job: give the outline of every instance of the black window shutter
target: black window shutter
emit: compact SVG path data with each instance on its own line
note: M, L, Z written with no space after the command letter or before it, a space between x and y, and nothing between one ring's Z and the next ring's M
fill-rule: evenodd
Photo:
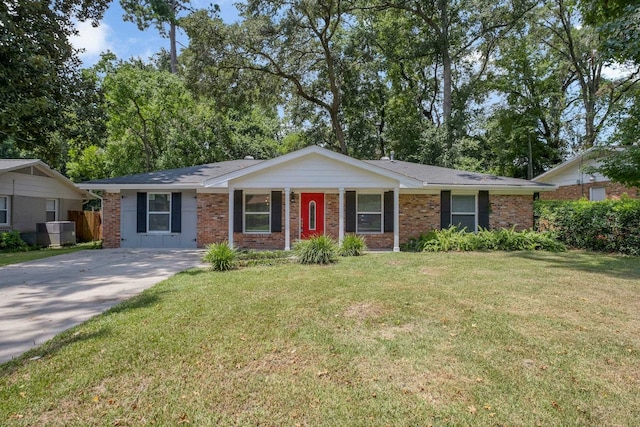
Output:
M271 191L271 232L282 232L282 191Z
M345 232L356 232L356 191L345 191L345 198Z
M444 229L451 227L451 191L441 191L441 228Z
M243 232L243 190L234 190L234 227L233 231L239 233Z
M388 191L384 193L384 232L394 232L394 191Z
M137 233L145 233L147 230L147 226L146 222L147 218L147 193L143 192L137 192Z
M172 194L171 203L171 233L181 233L181 192L177 192Z
M478 195L478 226L488 230L489 227L489 191L480 191Z

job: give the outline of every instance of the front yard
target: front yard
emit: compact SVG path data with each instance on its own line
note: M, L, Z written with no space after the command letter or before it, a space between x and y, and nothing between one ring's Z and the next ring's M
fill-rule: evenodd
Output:
M391 425L640 425L640 258L580 253L496 253L374 253L322 267L288 264L271 267L252 267L221 274L197 269L184 272L27 354L22 360L0 366L0 424L17 425L281 425L373 426Z

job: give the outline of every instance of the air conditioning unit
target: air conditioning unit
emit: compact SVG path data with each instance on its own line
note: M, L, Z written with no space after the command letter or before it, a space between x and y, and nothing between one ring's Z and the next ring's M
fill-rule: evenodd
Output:
M76 237L75 222L71 221L53 221L55 222L36 223L37 243L40 246L57 246L72 245L76 244Z

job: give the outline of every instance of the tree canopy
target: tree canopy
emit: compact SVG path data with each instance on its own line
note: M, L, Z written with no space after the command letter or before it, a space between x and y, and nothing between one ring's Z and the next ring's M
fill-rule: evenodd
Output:
M77 54L68 42L77 20L98 20L110 2L77 0L27 1L8 0L0 5L0 97L0 156L38 156L76 180L97 178L244 157L267 158L314 143L359 158L376 158L394 152L398 159L531 178L574 153L593 146L612 144L634 145L638 129L639 63L638 23L639 1L599 0L432 1L360 0L247 0L238 4L239 20L230 24L219 17L219 8L198 9L188 0L120 0L127 18L145 29L152 25L170 36L172 48L148 60L125 60L108 53L96 67L80 70ZM183 28L190 41L178 55L174 40L176 26Z

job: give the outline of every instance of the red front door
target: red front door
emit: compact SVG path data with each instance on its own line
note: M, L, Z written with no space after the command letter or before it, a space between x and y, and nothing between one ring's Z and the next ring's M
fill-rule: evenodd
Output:
M300 217L301 232L300 239L306 239L316 235L320 235L324 234L324 193L301 193L301 219Z

